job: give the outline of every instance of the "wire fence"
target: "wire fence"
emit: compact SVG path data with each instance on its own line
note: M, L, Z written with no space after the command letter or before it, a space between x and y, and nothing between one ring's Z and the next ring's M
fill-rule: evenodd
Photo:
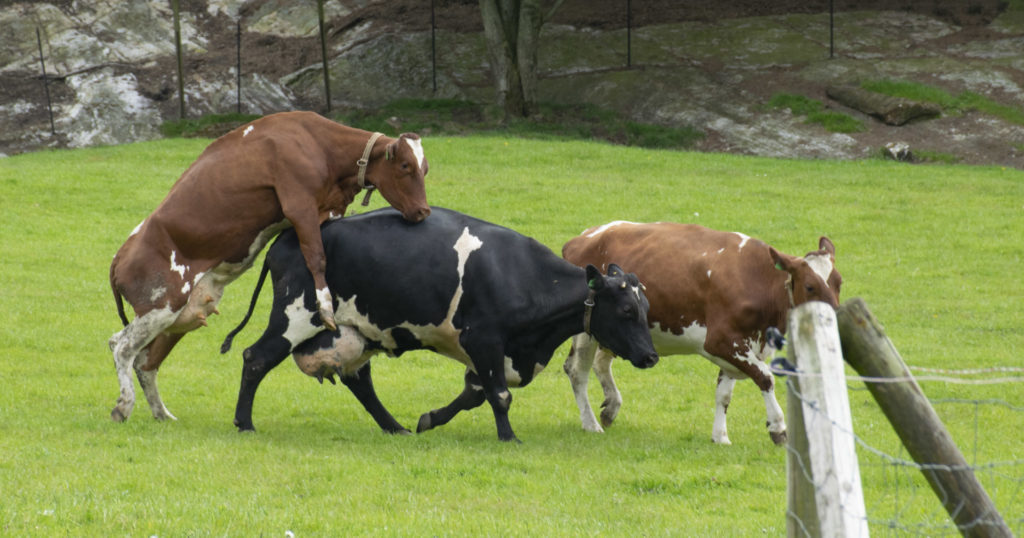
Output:
M852 375L846 376L855 431L847 431L829 417L817 417L853 438L856 444L866 509L866 521L873 536L939 536L972 535L975 527L991 525L999 518L988 519L984 516L958 526L943 507L961 502L954 491L933 492L923 474L931 472L973 472L988 492L1006 524L1016 535L1024 535L1024 439L1021 433L1024 422L1024 391L1020 390L1024 375L1024 368L1002 367L958 370L910 367L914 371L926 375L910 378L868 378ZM949 392L948 388L966 385L997 385L1010 399L992 398L944 397L929 399L970 463L966 467L914 462L891 430L867 393L866 383L906 382L912 380L929 383L925 388L935 392ZM787 518L795 520L801 535L812 536L811 525L799 520L798 515L788 510ZM806 479L813 482L809 465L789 446L790 453L796 455L797 466ZM799 399L817 413L823 412L816 404L805 399L789 382L787 394ZM791 376L811 376L787 369L775 368L776 373Z

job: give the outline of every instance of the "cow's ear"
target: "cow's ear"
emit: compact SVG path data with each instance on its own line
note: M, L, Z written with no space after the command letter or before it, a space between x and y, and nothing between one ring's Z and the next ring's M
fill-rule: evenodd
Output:
M823 251L830 255L834 257L835 253L835 247L831 240L826 236L821 236L819 240L819 250Z
M612 263L613 264L609 264L607 274L609 276L622 276L626 273L616 264Z
M387 144L385 150L385 159L390 161L395 157L396 151L401 138L400 138Z
M586 277L589 288L593 290L598 291L603 288L605 283L604 278L599 269L592 264L588 264L586 268Z
M793 266L793 259L789 256L781 253L772 247L769 247L769 252L774 263L776 269L783 271L790 272Z

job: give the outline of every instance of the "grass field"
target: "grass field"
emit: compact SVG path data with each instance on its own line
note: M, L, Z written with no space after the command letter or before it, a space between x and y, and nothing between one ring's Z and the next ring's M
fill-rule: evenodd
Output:
M169 140L116 147L35 153L0 160L0 536L249 536L384 535L599 536L668 535L778 536L786 531L785 452L768 441L761 396L750 382L738 383L729 416L731 447L712 446L710 438L716 368L698 357L670 357L645 372L618 361L615 373L625 401L617 423L603 435L583 433L562 364L567 344L533 385L515 391L510 420L523 445L498 443L490 410L484 406L422 436L384 436L344 387L321 386L287 362L264 381L253 412L258 433L239 435L231 424L243 350L262 330L270 294L229 355L218 355L219 343L245 312L257 273L253 270L229 288L211 325L184 338L161 369L161 393L178 422L156 423L142 397L127 424L109 421L118 388L106 339L120 327L107 278L110 259L132 228L152 210L208 140ZM426 138L429 201L516 229L559 251L562 243L589 226L615 220L692 222L756 236L791 254L803 255L827 234L837 245L837 266L844 276L843 298L864 297L909 365L958 369L1021 365L1024 352L1024 286L1020 277L1024 252L1024 172L1009 169L860 162L796 161L626 148L594 143L485 137ZM984 469L979 476L1015 533L1024 533L1024 384L977 385L921 382L929 398L1004 401L1007 405L939 403L936 408L971 463L1017 462ZM917 470L892 464L873 450L905 458L894 435L861 383L849 382L855 429L866 445L859 448L868 514L874 535L957 534ZM457 362L425 352L374 361L377 392L399 421L412 428L421 413L447 403L462 387L462 370ZM596 383L591 383L593 405L601 401Z

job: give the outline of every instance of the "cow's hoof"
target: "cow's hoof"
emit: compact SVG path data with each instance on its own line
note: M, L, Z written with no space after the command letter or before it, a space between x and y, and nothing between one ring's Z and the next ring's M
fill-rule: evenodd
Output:
M520 440L513 434L512 436L507 438L503 438L499 437L500 440L504 442L515 444L522 444L522 441Z
M788 438L786 430L781 432L769 432L771 439L775 445L786 445Z
M334 313L332 307L326 307L320 308L319 313L321 320L324 324L327 329L331 331L337 331L337 326L334 320Z
M423 414L420 418L417 425L416 432L421 433L428 430L432 428L430 414L429 412Z
M111 419L116 422L125 422L128 417L123 413L119 407L115 407L111 412Z

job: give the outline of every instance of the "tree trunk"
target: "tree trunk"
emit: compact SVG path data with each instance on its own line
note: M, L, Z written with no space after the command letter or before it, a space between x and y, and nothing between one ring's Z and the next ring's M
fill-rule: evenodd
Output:
M506 120L512 117L526 117L535 112L537 96L536 81L537 53L540 29L543 22L540 0L480 0L481 12L496 91L497 103L504 111Z

